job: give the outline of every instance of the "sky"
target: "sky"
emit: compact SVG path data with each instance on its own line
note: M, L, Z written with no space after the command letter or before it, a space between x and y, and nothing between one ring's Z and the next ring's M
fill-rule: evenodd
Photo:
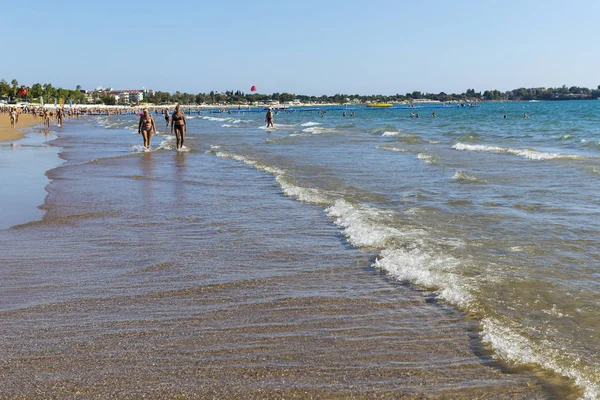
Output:
M99 1L32 0L22 1L0 0L2 13L0 79L17 79L20 84L51 83L54 87L93 89L98 86L126 89L146 88L170 92L204 93L230 90L247 92L256 84L259 93L291 93L321 96L337 94L387 95L417 91L433 93L462 93L471 88L480 91L497 89L503 91L524 87L582 86L595 89L600 83L600 55L597 19L600 14L600 0L344 0L263 0L191 0L167 1L109 0Z

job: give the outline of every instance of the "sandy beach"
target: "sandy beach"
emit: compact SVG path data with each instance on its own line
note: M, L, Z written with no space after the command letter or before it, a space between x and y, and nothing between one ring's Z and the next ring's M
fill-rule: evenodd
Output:
M17 140L23 138L27 132L24 128L35 126L37 122L32 115L26 114L20 114L18 123L15 128L10 128L10 120L8 114L4 114L0 116L0 142L5 142Z

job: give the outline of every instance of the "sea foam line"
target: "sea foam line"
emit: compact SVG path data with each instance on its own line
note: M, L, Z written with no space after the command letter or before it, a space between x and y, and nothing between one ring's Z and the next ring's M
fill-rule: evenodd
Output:
M534 363L548 370L552 370L566 377L573 379L576 385L583 389L584 393L583 399L600 399L600 370L583 366L580 359L569 354L568 350L563 346L559 349L552 349L542 341L536 344L531 340L517 333L505 324L491 318L484 318L481 322L483 327L482 340L495 350L495 356L516 364L523 364Z
M564 159L579 160L586 159L586 157L578 155L555 153L550 153L527 149L518 149L484 145L473 145L458 143L452 146L453 149L465 151L475 151L486 152L505 153L510 154L533 160L541 160Z

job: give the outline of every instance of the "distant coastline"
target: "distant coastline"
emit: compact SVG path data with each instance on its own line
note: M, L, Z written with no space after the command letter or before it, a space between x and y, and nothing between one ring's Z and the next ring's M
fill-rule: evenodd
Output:
M77 105L93 104L100 105L124 105L135 106L150 103L156 105L180 104L187 105L218 105L241 106L265 104L269 103L290 105L299 104L337 104L404 103L432 101L445 103L450 102L517 101L586 100L600 99L600 85L595 89L577 86L552 88L541 87L533 88L520 88L507 91L493 90L477 91L469 89L462 93L431 93L416 91L404 94L386 95L376 95L342 94L315 96L282 92L269 94L259 93L254 86L249 94L239 90L232 91L201 93L194 94L178 91L174 93L144 89L121 90L97 88L93 90L84 90L79 86L73 89L56 88L47 83L42 85L38 83L29 86L20 84L15 78L9 83L3 78L0 82L0 103L16 103L26 101L32 103L62 105L70 104Z

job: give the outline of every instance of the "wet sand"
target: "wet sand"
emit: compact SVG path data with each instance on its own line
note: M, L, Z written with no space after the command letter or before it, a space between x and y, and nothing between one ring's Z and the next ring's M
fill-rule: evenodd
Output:
M24 137L27 133L27 129L22 129L37 125L40 122L32 116L28 114L20 114L19 117L18 123L15 128L11 128L10 123L9 114L0 114L0 142L5 142L18 140Z

